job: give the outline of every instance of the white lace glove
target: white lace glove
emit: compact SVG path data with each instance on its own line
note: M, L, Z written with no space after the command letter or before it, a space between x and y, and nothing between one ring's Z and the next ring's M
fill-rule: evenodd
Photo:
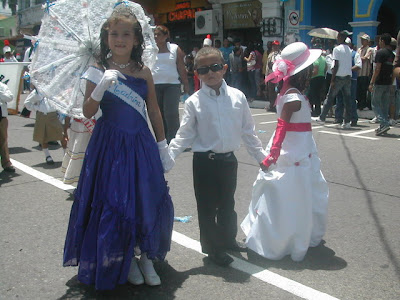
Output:
M117 82L119 77L126 79L126 78L120 71L116 70L106 70L104 73L102 78L93 91L91 95L91 98L96 101L100 102L105 92L109 87Z
M157 143L160 155L161 160L163 167L165 173L169 172L173 167L175 164L175 162L171 156L168 149L168 145L166 141L166 139L164 139L164 140Z

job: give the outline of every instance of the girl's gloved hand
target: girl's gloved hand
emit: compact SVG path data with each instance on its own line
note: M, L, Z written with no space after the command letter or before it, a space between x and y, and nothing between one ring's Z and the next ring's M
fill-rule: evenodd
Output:
M114 84L118 81L118 77L125 79L127 78L119 71L117 70L106 70L103 75L102 79L100 81L96 86L91 95L91 98L96 101L100 102L102 99L105 92L110 86Z
M168 149L168 145L166 141L166 139L164 139L164 140L157 143L160 155L161 160L163 167L165 173L169 172L173 167L175 164L175 162L171 156Z

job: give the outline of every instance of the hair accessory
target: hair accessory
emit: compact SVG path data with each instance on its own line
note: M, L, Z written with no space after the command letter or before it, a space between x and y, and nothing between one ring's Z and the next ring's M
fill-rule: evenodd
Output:
M142 28L142 32L144 41L143 46L144 48L142 56L143 63L150 69L152 69L155 63L157 56L158 48L154 39L154 34L152 29L149 24L150 18L146 16L142 7L142 6L136 3L128 1L122 1L115 4L114 9L120 5L124 5L130 9L133 14L139 22Z

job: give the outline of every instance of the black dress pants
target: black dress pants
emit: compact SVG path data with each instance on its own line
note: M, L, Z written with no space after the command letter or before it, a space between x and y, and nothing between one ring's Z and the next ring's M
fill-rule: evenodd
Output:
M200 233L200 241L203 253L215 253L220 251L224 251L227 246L235 242L237 231L237 215L234 209L234 195L237 183L237 171L238 165L237 160L233 153L221 154L215 154L208 152L195 152L193 158L193 175L195 195L197 204Z

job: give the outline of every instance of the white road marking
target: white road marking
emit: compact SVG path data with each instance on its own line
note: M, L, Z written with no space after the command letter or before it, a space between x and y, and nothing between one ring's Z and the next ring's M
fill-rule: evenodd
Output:
M364 136L360 136L356 135L346 134L338 132L323 131L319 131L320 133L324 133L336 135L339 135L352 137L365 139L374 140L379 140L379 138L370 137Z
M253 117L258 116L272 115L276 115L276 113L270 112L271 113L266 112L268 113L264 113L254 114L252 115Z
M32 168L13 159L10 159L11 163L12 162L13 166L26 173L58 188L64 190L68 190L75 189L75 187L71 185L65 184L61 181L55 178Z
M275 121L270 121L262 122L258 123L261 125L264 124L268 124L277 123L276 119Z
M250 263L242 259L232 256L231 257L235 260L230 266L235 269L255 277L263 281L304 299L315 300L337 300L339 299L324 293L316 290L297 282ZM206 255L201 252L201 246L199 242L175 231L173 231L172 238L173 241L185 247L193 250L203 255Z
M234 261L230 266L235 269L248 274L264 282L275 286L292 294L304 299L315 300L339 300L339 299L322 292L316 290L297 282L250 263L242 259L232 256ZM75 189L74 186L65 184L59 180L53 177L36 170L13 159L10 159L13 165L20 170L32 176L63 190ZM178 232L174 231L172 233L172 241L185 247L186 248L191 249L203 255L206 255L201 252L201 247L200 242L190 238Z
M368 130L364 130L351 133L347 134L349 136L355 136L367 133L373 132L376 130L374 129L370 129Z

